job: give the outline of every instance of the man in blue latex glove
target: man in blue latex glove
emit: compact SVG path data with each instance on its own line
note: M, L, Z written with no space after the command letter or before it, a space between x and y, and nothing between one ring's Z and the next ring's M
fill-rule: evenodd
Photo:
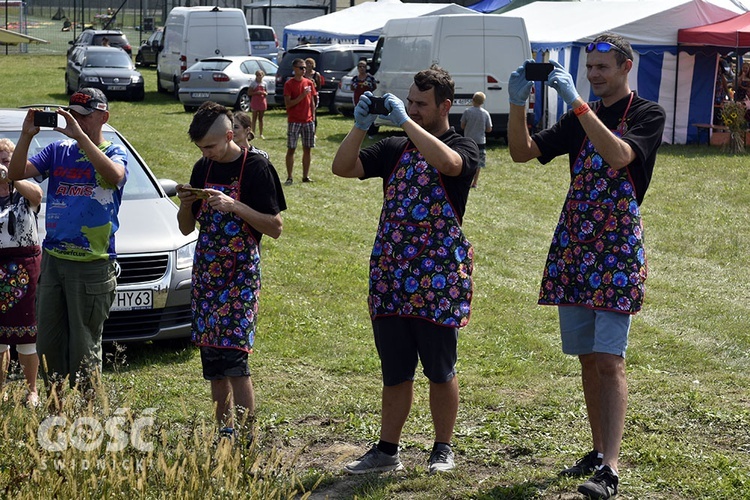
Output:
M430 382L430 406L436 435L428 466L430 474L454 469L454 456L450 446L458 408L458 387L456 371L458 329L468 324L472 294L473 248L463 234L461 225L472 180L478 165L479 152L475 142L459 135L449 126L448 115L454 97L454 83L450 75L439 67L417 73L409 91L406 108L401 100L390 94L384 95L387 114L382 116L404 130L406 136L386 138L367 148L361 149L367 130L377 117L368 110L374 96L366 91L355 108L355 124L337 151L332 167L334 174L349 178L383 178L384 200L370 264L368 300L376 347L380 358L383 384L380 441L363 456L345 466L346 473L357 474L404 469L397 452L402 430L411 408L414 378L419 359Z
M594 448L573 466L560 472L565 476L592 476L577 490L590 498L608 498L618 493L618 462L627 403L627 385L625 371L625 355L632 316L641 309L647 272L639 207L650 182L665 123L665 112L658 104L639 97L629 88L628 75L633 66L633 52L629 43L617 34L602 34L587 46L587 77L593 93L599 100L588 103L577 94L572 76L556 63L546 83L557 91L571 109L553 127L530 136L526 124L524 106L532 83L525 79L525 65L510 76L509 91L511 106L508 130L509 150L514 162L525 162L536 157L544 165L559 155L568 154L571 183L547 258L538 304L558 306L563 352L580 357L583 387Z

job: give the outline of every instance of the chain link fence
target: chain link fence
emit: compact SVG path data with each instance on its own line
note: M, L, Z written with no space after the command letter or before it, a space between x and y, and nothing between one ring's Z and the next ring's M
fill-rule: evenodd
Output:
M123 32L132 46L134 56L140 43L145 41L156 27L161 26L169 11L174 7L208 5L213 6L242 8L242 0L70 0L36 0L25 2L17 0L0 0L0 27L9 30L45 40L49 44L38 44L0 45L0 54L34 53L39 54L65 54L73 40L85 29L117 29Z

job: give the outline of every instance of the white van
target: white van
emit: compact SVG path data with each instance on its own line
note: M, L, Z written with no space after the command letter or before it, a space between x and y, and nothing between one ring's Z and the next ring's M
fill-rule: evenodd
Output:
M171 92L177 97L182 73L191 65L201 59L214 56L246 56L252 54L246 19L242 10L234 8L204 7L175 7L170 12L164 27L163 44L157 60L157 87L160 92Z
M370 70L378 81L377 94L392 93L405 102L415 74L436 64L449 72L455 83L455 95L449 118L450 124L460 131L460 118L464 110L471 106L473 93L483 91L487 97L484 107L489 111L493 122L493 136L507 137L507 124L509 111L508 92L508 80L511 73L532 56L524 19L488 14L449 14L390 20L384 26L376 47ZM386 123L378 120L377 124Z

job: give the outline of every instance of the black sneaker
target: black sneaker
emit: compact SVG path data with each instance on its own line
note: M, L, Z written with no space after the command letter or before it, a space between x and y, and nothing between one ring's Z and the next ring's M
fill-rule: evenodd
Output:
M578 487L578 492L591 499L608 499L618 494L618 488L619 478L609 466L605 465L598 469L595 474L583 484Z
M598 467L602 464L602 459L598 457L599 452L597 450L593 450L580 459L572 466L563 470L559 474L559 476L574 477L580 477L587 476L594 473Z

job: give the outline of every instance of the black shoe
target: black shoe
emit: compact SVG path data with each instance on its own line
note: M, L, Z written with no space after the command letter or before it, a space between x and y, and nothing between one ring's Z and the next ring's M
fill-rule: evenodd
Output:
M572 466L563 470L559 474L559 476L574 477L580 477L587 476L594 473L597 467L602 464L602 459L598 457L598 450L593 450L580 459Z
M305 183L309 183L313 182L311 178L309 177L303 177L302 182Z
M292 185L293 183L293 179L291 178L287 178L284 184L287 185Z
M618 488L619 478L609 466L604 465L589 479L584 483L578 487L578 492L584 495L588 498L595 499L608 499L618 494Z

